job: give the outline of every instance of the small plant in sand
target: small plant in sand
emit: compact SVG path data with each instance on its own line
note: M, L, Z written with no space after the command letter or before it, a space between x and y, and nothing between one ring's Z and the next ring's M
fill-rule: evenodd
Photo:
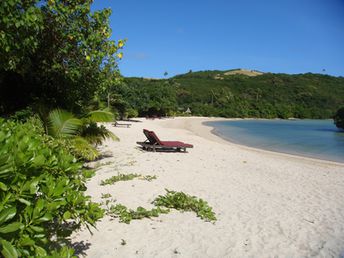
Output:
M101 197L102 199L106 199L112 197L112 195L108 193L104 194L102 192Z
M197 215L197 216L206 221L216 221L216 217L214 212L213 212L211 207L209 206L207 202L194 196L191 196L182 192L177 192L164 189L168 192L163 196L158 196L153 202L154 206L162 207L171 208L182 211L194 211Z
M148 210L142 207L139 207L135 210L129 209L125 206L121 204L116 204L118 205L113 205L108 209L107 214L113 217L118 218L119 218L119 221L125 223L129 224L133 219L141 219L145 218L158 217L160 214L169 212L169 209L163 209L159 207Z
M117 176L113 176L107 179L101 181L100 185L105 185L114 184L119 181L125 181L134 180L132 179L142 176L138 174L118 174Z
M152 180L157 178L154 174L153 176L149 175L143 176L140 174L136 174L130 173L132 174L118 174L117 176L113 176L107 179L101 181L100 185L104 186L105 185L114 184L119 181L127 181L132 180L136 178L138 178L142 180L152 181Z
M215 222L216 220L215 214L210 207L207 202L194 196L191 196L182 192L178 192L172 191L166 189L167 193L163 196L160 195L151 203L158 207L148 210L142 207L139 207L135 210L129 209L125 206L121 204L112 205L107 208L107 215L117 218L119 218L119 221L129 224L131 220L138 219L157 217L161 214L165 214L169 213L171 208L181 211L192 211L196 213L198 217L206 221Z
M151 181L158 178L157 177L156 175L150 176L152 175L147 175L145 176L140 177L140 179L145 180L150 182Z
M113 161L108 161L103 163L99 162L96 162L94 166L93 167L94 170L97 170L103 167L104 166L110 165L114 163Z

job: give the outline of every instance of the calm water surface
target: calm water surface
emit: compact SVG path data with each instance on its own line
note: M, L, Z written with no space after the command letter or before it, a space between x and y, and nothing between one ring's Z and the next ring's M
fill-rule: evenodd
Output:
M204 124L214 127L214 133L223 138L230 141L252 147L281 152L328 160L344 163L344 132L337 129L332 120L241 120L237 121L228 121L208 122Z

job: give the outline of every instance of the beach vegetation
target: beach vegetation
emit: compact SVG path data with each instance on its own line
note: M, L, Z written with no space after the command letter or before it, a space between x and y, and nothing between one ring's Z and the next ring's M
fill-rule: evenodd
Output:
M339 128L344 129L344 107L343 107L339 109L338 109L333 118L334 120L334 122L338 129Z
M184 212L191 211L195 212L197 216L206 221L211 222L215 222L216 218L215 214L210 207L207 202L194 196L191 196L182 192L178 192L174 191L166 190L168 192L164 195L160 195L152 202L156 207L149 210L139 206L136 210L129 209L125 206L121 204L112 205L108 207L106 213L110 216L120 219L118 221L129 224L133 220L146 218L157 217L161 214L165 214L169 213L171 209L175 209Z
M75 156L84 160L91 161L99 157L99 153L95 147L103 141L109 138L113 140L119 140L116 136L102 125L98 125L96 121L102 122L107 121L113 121L113 116L111 112L97 110L99 111L90 112L81 118L78 118L73 114L64 110L59 109L55 109L48 113L48 118L42 117L42 121L45 121L47 134L59 139L67 145L69 145L71 151Z
M103 199L107 199L112 197L112 195L108 193L106 194L102 194L101 197Z
M117 82L119 75L117 63L123 55L118 55L125 44L125 40L110 40L111 30L109 23L109 18L111 14L111 9L105 9L92 12L91 8L92 0L78 1L63 0L47 1L32 0L28 1L14 0L2 0L0 6L0 26L2 30L0 34L0 53L2 57L0 63L0 82L1 88L0 103L0 114L10 114L29 106L33 106L37 104L47 106L49 110L60 107L78 114L83 112L87 109L90 102L96 95L100 95Z
M142 180L151 181L157 178L154 174L153 176L149 175L143 176L144 175L134 173L126 174L119 173L118 175L110 177L111 178L106 179L101 181L100 185L104 186L105 185L110 185L120 181L127 181L132 180L136 178L138 178Z
M92 0L79 1L65 0L44 1L32 0L3 0L0 4L0 116L8 119L0 119L0 257L73 257L74 250L68 246L68 236L75 230L83 225L90 229L104 215L104 210L85 195L86 181L95 173L83 166L84 161L97 159L100 155L95 147L107 138L117 138L103 126L96 123L103 121L113 121L114 117L109 111L116 111L107 105L108 110L95 110L91 104L118 83L120 76L117 63L123 56L121 50L125 44L125 40L114 41L109 39L111 32L109 23L110 9L91 11Z
M288 74L261 73L255 76L248 76L243 74L229 73L234 71L214 71L189 72L166 79L124 78L122 85L114 89L117 96L124 99L127 106L137 110L140 116L151 115L161 116L175 113L182 116L189 107L193 115L204 116L251 118L280 118L284 119L293 118L308 118L317 119L332 118L338 107L344 105L344 78L320 74L313 74L309 73L292 75Z
M85 169L81 163L61 144L59 140L45 134L41 121L34 117L23 123L0 119L0 242L0 252L5 257L39 257L51 255L58 257L67 257L74 253L72 249L65 246L65 237L70 235L72 231L83 225L94 227L96 222L103 216L104 212L97 203L92 202L84 193L86 189L85 184L86 180L93 175L92 171Z
M159 195L153 202L154 205L158 207L172 208L181 211L192 211L196 213L198 217L206 221L216 221L216 216L212 209L207 202L202 199L180 192L173 191L166 189L167 193L164 195Z
M128 224L133 220L140 220L138 219L157 217L161 214L165 214L169 212L169 210L168 209L164 209L159 207L148 210L142 207L139 207L134 210L130 209L129 209L125 206L121 204L115 204L117 205L112 205L107 211L107 215L108 215L115 218L119 218L119 221Z

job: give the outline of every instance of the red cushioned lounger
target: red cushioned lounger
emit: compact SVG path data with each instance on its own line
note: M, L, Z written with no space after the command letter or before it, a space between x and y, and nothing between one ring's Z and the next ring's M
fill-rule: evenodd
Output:
M178 141L161 141L158 137L154 132L155 131L150 131L146 129L143 129L143 132L147 138L147 140L143 142L138 142L136 143L140 145L146 150L151 150L156 151L157 149L164 150L173 150L182 151L186 152L186 148L193 148L193 145Z

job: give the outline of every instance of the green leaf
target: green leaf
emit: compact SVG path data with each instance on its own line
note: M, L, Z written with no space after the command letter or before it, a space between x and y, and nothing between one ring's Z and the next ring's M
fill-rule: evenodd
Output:
M49 118L48 116L50 126L49 127L49 134L55 137L68 137L75 136L78 132L79 131L82 124L82 121L74 117L74 115L66 111L58 109L55 109L49 113Z
M36 232L38 232L39 233L44 231L44 229L45 228L41 227L30 225L30 228Z
M39 180L37 179L33 181L30 185L30 192L31 194L35 194L36 193L38 189L37 184L38 186Z
M36 202L35 211L38 215L39 214L43 208L45 201L42 199L40 199Z
M71 213L68 211L66 211L63 215L64 220L67 220L71 218Z
M94 122L110 122L114 121L114 114L108 111L98 110L90 112L87 114L87 118Z
M22 198L19 198L18 201L22 203L27 205L28 206L32 205L31 204L31 202Z
M7 208L7 209L5 208L0 214L0 224L1 224L13 218L16 214L16 208L14 207L10 207L12 208Z
M0 189L4 191L7 191L8 189L8 188L4 183L0 182Z
M48 213L46 214L37 220L39 222L46 222L52 220L53 217L52 216L50 213Z
M36 246L35 245L36 252L39 257L43 257L47 256L47 252L42 247Z
M23 246L31 246L35 244L35 241L30 238L31 237L25 236L27 237L23 237L20 241L20 245Z
M4 233L3 234L14 232L24 227L24 225L20 222L15 222L11 223L5 226L1 227L0 228L0 233Z
M6 258L16 258L18 257L18 253L15 247L9 242L1 238L0 243L2 245L2 249L1 251L2 255Z
M36 167L40 167L40 166L44 165L45 161L45 157L43 155L39 155L37 156L32 160L32 164Z

